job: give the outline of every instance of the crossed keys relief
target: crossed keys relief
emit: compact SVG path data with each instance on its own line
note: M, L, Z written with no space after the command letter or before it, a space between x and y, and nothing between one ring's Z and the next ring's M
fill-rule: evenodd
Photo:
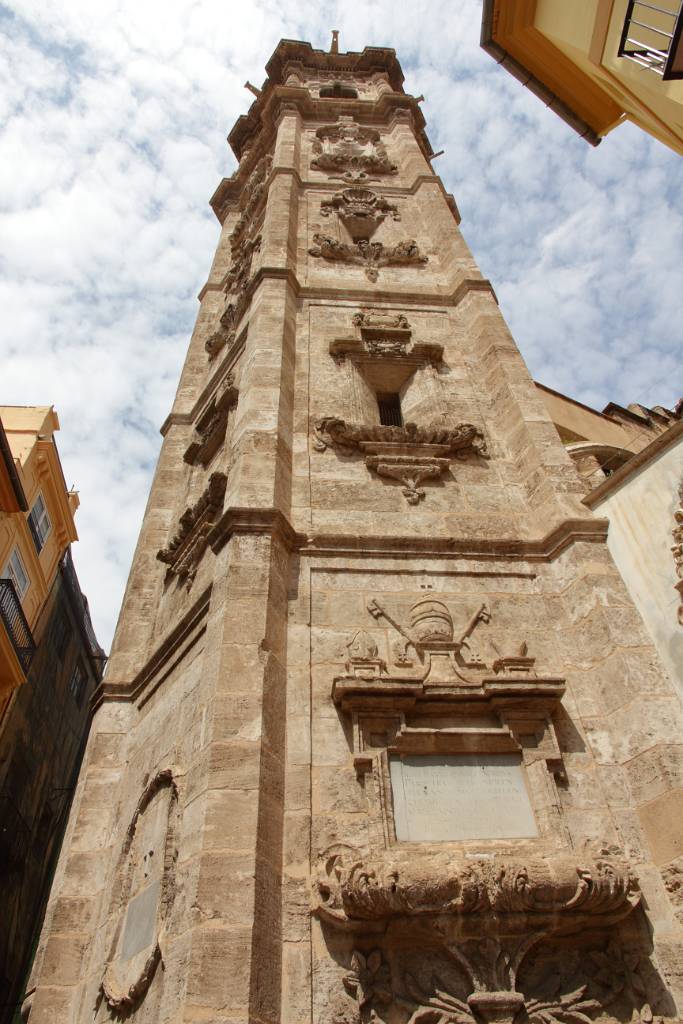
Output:
M391 615L375 597L368 602L367 610L375 620L384 619L398 634L390 646L394 663L399 668L410 668L419 663L426 669L425 681L458 681L470 685L479 683L470 673L492 669L495 674L533 675L535 659L528 656L527 643L522 643L517 652L511 655L503 655L492 640L491 645L498 656L490 667L470 645L470 639L478 626L491 622L491 612L484 601L478 606L457 636L450 611L443 602L430 598L418 601L411 607L409 626L404 626ZM356 674L377 673L382 671L375 640L361 630L346 647L348 668Z

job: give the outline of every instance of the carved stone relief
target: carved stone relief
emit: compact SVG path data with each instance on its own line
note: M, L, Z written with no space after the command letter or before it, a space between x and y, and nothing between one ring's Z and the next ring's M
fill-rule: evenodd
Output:
M194 580L199 563L208 545L208 535L221 511L227 482L227 474L220 472L211 473L207 487L196 503L192 506L187 508L180 518L178 529L169 546L157 551L157 559L167 565L167 579L176 576L190 589Z
M368 613L385 632L356 633L340 654L346 672L333 677L331 699L353 722L353 761L358 777L364 777L370 815L389 847L399 839L438 841L469 837L470 831L459 826L458 814L468 820L478 805L482 814L473 838L508 838L539 835L556 850L566 845L566 831L562 823L557 781L565 782L564 765L553 718L566 689L563 678L537 674L534 660L521 642L524 653L500 654L501 643L488 639L484 649L497 652L483 657L474 635L492 622L486 602L474 604L457 630L446 602L431 596L414 602L406 622L373 597L368 604ZM424 817L433 803L439 827L432 827ZM498 800L506 801L505 814L495 812ZM417 791L422 812L411 811ZM398 806L391 792L400 793Z
M675 586L679 596L679 602L677 611L678 623L683 626L683 479L678 487L678 505L674 512L675 525L672 534L675 545L671 548L674 560L675 568L678 581Z
M365 267L366 276L373 282L377 280L380 268L390 266L424 266L428 261L428 257L422 255L415 240L404 240L393 246L386 246L379 242L371 242L364 238L351 244L343 243L331 237L316 233L313 237L314 245L307 250L311 256L334 262L342 262Z
M434 424L424 427L409 423L402 427L380 425L348 424L337 417L324 417L316 423L314 449L320 452L331 446L342 455L349 456L358 451L365 455L366 466L378 475L395 479L403 484L403 493L409 504L416 505L426 494L420 485L427 480L438 478L448 469L452 458L463 458L471 454L488 458L486 443L481 430L468 423L449 428Z
M341 116L337 124L325 126L317 130L313 146L314 158L311 163L312 168L325 171L332 177L340 178L351 183L366 181L371 176L397 174L397 166L390 161L379 132L374 129L360 126L350 116Z
M98 1003L104 1000L109 1008L121 1016L127 1016L145 995L159 966L163 964L164 930L175 896L175 871L177 834L178 788L174 772L170 767L156 773L145 787L127 830L116 871L116 879L113 892L114 910L118 915L118 921L104 971Z
M208 406L197 421L195 428L193 440L184 453L184 461L190 464L200 463L206 467L225 439L230 410L238 403L239 391L234 382L234 374L228 373L218 386Z
M237 248L234 254L231 269L226 278L224 290L230 298L221 317L219 327L206 341L205 348L211 360L227 345L232 345L235 339L238 325L247 307L248 287L252 278L251 271L254 254L260 250L261 236L259 235L252 239L243 241Z
M626 949L617 939L617 930L641 902L638 882L624 857L606 851L580 858L471 859L449 852L371 859L361 850L339 844L321 853L313 883L312 913L320 919L325 940L350 965L330 1006L329 1020L349 1019L344 1010L347 995L351 997L355 1021L385 1020L405 1024L490 1024L525 1020L541 1024L583 1024L619 1005L618 1019L654 1020L649 1000L661 996L661 986L646 956Z
M402 363L406 369L401 384L420 366L428 365L436 367L441 363L443 355L443 345L426 342L413 342L411 326L404 314L387 313L377 310L365 310L352 316L352 325L360 331L360 337L335 339L330 344L329 352L337 363L343 363L347 357L360 365L379 360L392 360L395 364Z
M255 222L266 198L266 183L272 167L272 154L267 154L259 160L244 185L238 206L240 216L236 223L229 240L233 252L238 248L248 230Z
M398 208L374 191L366 187L355 186L347 188L321 203L321 214L326 217L336 212L339 218L349 232L354 242L364 239L369 239L388 215L395 221L401 220Z

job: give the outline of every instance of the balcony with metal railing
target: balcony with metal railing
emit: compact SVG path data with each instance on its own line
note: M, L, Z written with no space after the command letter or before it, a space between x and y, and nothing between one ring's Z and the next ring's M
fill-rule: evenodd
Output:
M683 79L683 0L660 0L656 3L645 0L629 0L622 33L618 55L635 63L642 67L655 73L665 80Z
M28 673L36 648L29 625L24 615L18 595L12 581L8 579L0 579L0 619L6 635L9 640L12 649L25 675Z

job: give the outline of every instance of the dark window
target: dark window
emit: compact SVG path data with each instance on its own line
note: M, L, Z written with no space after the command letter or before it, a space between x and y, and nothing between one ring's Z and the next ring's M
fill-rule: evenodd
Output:
M379 393L377 397L380 421L381 425L402 426L403 422L400 400L400 396L396 393Z
M350 86L344 85L340 81L335 81L330 85L319 88L319 96L322 98L357 98L358 94L356 89Z
M79 708L82 706L86 684L86 673L80 660L74 668L69 684L69 691Z
M29 527L38 553L42 550L43 546L51 528L51 523L42 495L39 494L28 516Z

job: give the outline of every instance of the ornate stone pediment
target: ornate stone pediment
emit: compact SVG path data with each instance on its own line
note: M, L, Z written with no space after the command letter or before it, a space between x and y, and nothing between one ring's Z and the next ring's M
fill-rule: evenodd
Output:
M379 132L375 129L361 126L347 116L341 116L337 124L324 126L317 130L313 146L314 158L311 163L312 168L328 172L331 177L339 177L348 182L359 182L367 180L369 176L386 175L393 175L397 173L397 166L390 161Z
M404 314L383 313L379 311L364 311L354 315L352 322L353 326L360 329L360 338L346 338L336 339L331 342L329 350L335 361L342 363L347 358L360 365L387 360L405 365L405 374L402 383L420 366L427 364L437 366L443 358L443 346L435 343L413 342L410 324Z
M428 257L422 255L415 240L405 240L393 246L386 246L382 243L362 239L351 244L343 243L331 237L316 233L313 237L314 244L308 251L310 255L332 261L349 263L364 267L366 275L373 282L377 280L379 268L389 266L424 266L428 261Z
M438 478L448 469L452 458L463 458L470 454L488 458L486 444L482 431L470 424L460 424L451 429L434 424L423 428L411 423L401 427L379 425L349 424L336 417L325 417L316 423L314 448L320 452L331 446L342 455L352 455L356 450L364 454L367 467L380 476L390 477L404 484L403 493L409 504L416 505L425 494L420 484L429 479Z
M234 374L228 373L217 389L208 406L196 423L194 437L184 454L184 461L190 464L200 463L206 466L224 441L230 408L236 405L240 393L234 382Z
M216 472L210 475L207 487L197 502L192 506L187 508L180 518L178 529L169 546L157 552L157 559L168 565L167 578L177 576L186 583L189 589L196 575L198 564L208 545L208 535L221 511L227 482L226 473Z
M361 239L369 239L388 215L395 221L400 221L400 215L397 207L369 188L356 186L347 188L321 203L321 214L327 218L335 211L355 242Z

